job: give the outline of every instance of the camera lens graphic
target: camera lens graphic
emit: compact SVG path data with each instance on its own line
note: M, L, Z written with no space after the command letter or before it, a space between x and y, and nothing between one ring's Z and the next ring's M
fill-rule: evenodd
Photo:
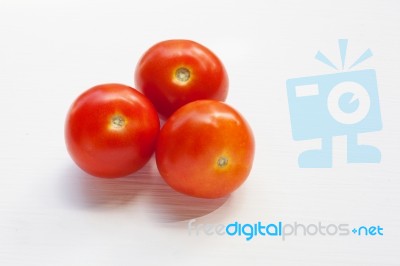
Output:
M370 109L370 97L368 93L363 86L358 83L346 81L338 84L332 89L328 96L327 103L328 109L331 116L338 122L342 124L355 124L363 120L367 116Z

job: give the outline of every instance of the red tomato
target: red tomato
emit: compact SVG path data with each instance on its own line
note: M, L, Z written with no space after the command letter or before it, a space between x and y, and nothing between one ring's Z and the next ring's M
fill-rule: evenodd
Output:
M92 175L100 177L121 177L137 171L147 162L153 153L160 126L157 112L149 100L139 92L132 88L121 84L106 84L96 86L88 90L78 97L71 107L67 116L65 128L65 136L67 148L72 158L80 168Z
M174 189L188 195L205 198L217 198L227 195L236 189L245 181L251 170L255 148L254 138L250 127L243 117L231 107L221 102L210 100L200 100L185 105L173 114L166 122L161 130L156 149L156 162L161 175L167 183Z
M192 101L203 99L212 99L222 101L226 100L228 89L228 77L225 69L222 63L216 55L207 48L195 42L188 40L167 40L159 43L150 48L143 56L140 60L136 68L135 77L135 85L140 90L151 100L160 114L165 118L169 117L172 113L180 107Z

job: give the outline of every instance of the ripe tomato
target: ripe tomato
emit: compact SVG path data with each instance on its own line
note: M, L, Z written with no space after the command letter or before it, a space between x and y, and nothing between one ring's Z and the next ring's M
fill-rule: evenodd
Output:
M211 100L200 100L185 105L173 114L166 122L161 130L156 149L156 161L160 174L173 189L191 196L206 198L216 198L224 196L235 190L245 181L251 170L255 148L254 138L250 127L243 117L231 107L224 103Z
M156 141L159 132L160 124L156 110L148 99L139 92L132 88L121 84L106 84L96 86L88 90L78 97L71 107L67 116L65 128L65 137L67 148L72 158L79 167L90 174L101 177L121 177L137 171L148 161L154 151Z
M159 43L150 48L142 57L137 65L135 75L135 85L140 90L151 100L162 117L167 118L176 110L180 107L192 101L203 99L212 99L222 101L226 100L228 89L228 77L225 69L222 63L216 55L207 48L200 44L189 40L167 40Z

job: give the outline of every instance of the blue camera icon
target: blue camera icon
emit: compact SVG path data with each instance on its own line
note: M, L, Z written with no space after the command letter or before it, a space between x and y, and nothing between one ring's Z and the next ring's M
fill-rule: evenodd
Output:
M381 154L378 148L368 145L358 145L357 140L357 134L361 133L378 131L382 129L382 123L379 103L378 90L375 69L366 70L354 71L290 79L286 83L293 140L299 140L322 139L321 149L305 151L299 157L299 166L303 168L310 167L317 168L332 167L332 136L347 135L347 163L379 163L381 159Z

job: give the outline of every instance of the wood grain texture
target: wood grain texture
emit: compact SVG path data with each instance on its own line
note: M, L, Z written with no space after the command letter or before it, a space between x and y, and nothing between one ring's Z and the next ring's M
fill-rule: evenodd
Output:
M0 265L75 265L298 265L400 265L398 246L400 215L399 115L400 93L398 87L400 4L396 1L256 1L143 1L55 1L1 0L0 8ZM229 197L215 200L206 200L187 197L170 189L159 176L153 159L139 172L125 178L110 180L91 177L76 167L66 152L63 133L65 115L72 101L84 90L100 83L118 82L133 86L133 70L142 53L151 45L159 41L172 38L186 38L196 40L213 50L225 64L230 80L230 89L227 101L244 115L254 130L256 142L256 156L251 174L245 184ZM297 165L298 153L319 145L318 141L297 142L292 139L285 83L288 78L335 73L313 58L319 49L340 63L337 41L340 37L349 39L349 61L370 47L374 56L360 65L359 69L376 69L384 130L360 136L360 142L378 146L382 153L382 162L378 164L346 164L346 138L334 138L334 160L332 169L300 169ZM381 225L384 229L384 236L292 236L285 239L258 235L248 242L243 236L208 235L198 227L224 225L236 222L253 224L259 221L264 223L347 224L349 228ZM189 229L189 221L198 229Z

